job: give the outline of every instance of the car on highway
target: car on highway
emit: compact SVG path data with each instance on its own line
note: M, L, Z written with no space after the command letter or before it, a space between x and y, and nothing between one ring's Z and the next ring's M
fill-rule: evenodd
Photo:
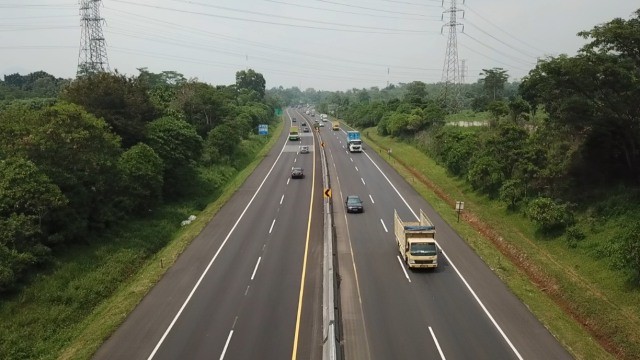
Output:
M300 151L298 151L302 154L303 154L309 153L309 146L305 145L304 145L300 147Z
M292 118L292 122L297 122L297 120L294 116L294 118Z
M302 124L303 127L306 127L307 125L307 123L303 121Z
M317 125L320 127L324 127L325 126L324 123L322 123L322 122Z
M303 130L303 132L307 133L310 132L309 128L307 127L306 126Z
M361 213L364 212L363 205L363 203L359 196L355 195L348 195L347 198L345 202L345 206L347 213L357 212Z
M304 173L302 168L298 167L292 167L291 174L291 178L304 178Z

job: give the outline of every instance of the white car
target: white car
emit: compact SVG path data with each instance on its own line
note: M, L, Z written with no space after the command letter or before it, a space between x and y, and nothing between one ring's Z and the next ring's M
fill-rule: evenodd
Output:
M324 127L324 123L321 122L317 125L320 127Z
M309 147L306 145L304 145L300 147L300 151L298 151L302 154L310 153L309 152Z

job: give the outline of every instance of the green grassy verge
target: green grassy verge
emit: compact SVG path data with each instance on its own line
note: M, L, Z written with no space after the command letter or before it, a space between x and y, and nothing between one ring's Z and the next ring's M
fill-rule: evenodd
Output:
M225 184L208 198L163 206L145 219L135 220L124 225L116 231L89 242L86 246L77 246L64 251L46 273L38 274L23 288L0 302L0 359L89 359L99 347L123 321L190 243L254 170L278 139L283 127L283 122L278 122L268 142L264 143L253 161L237 174L234 170L224 169L218 174L208 174L210 181ZM192 214L197 215L197 219L188 226L180 228L180 222ZM258 146L246 144L256 151Z
M385 159L410 182L413 186L470 245L479 255L571 353L576 359L640 358L638 332L640 328L638 318L640 299L638 292L629 291L619 274L586 254L573 251L562 241L551 241L537 238L534 226L518 214L509 213L503 205L476 194L460 179L450 177L444 169L421 152L408 144L395 141L391 138L378 136L374 128L363 131L364 139L372 150L385 153L387 149L392 148L392 156L384 155ZM465 213L458 224L454 210L454 201L465 201ZM403 159L411 159L411 167L405 166Z

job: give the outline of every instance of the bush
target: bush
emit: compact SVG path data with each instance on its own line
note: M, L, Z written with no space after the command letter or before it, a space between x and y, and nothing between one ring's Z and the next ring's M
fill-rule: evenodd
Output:
M540 231L547 234L551 234L557 232L562 232L565 228L573 223L573 215L568 209L568 204L560 204L549 198L541 197L533 200L529 205L527 210L527 214L529 218L538 224Z
M565 236L567 244L570 248L576 248L579 242L585 239L585 234L579 228L575 226L572 226L567 229Z

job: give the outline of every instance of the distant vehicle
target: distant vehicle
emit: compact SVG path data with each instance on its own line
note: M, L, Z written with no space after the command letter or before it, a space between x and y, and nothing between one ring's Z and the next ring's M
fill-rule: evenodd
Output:
M302 126L304 127L308 125L307 124L306 122L302 122Z
M303 169L299 167L292 167L291 174L291 178L304 178L304 176Z
M332 122L332 130L335 131L339 131L340 129L339 122L336 120Z
M299 129L297 126L291 126L290 128L289 137L288 137L290 141L296 141L300 140Z
M347 131L347 145L350 153L351 152L362 152L362 142L360 137L360 133L357 131Z
M297 120L294 116L294 118L292 118L292 122L297 122Z
M304 127L303 132L307 133L310 132L309 128L308 127Z
M355 195L348 195L347 198L345 202L345 206L347 213L357 212L361 213L364 212L363 205L363 203L359 196Z
M309 146L305 145L304 145L300 147L300 151L298 151L302 154L303 154L309 153Z
M401 255L406 264L411 268L436 268L438 252L435 237L436 232L435 227L431 221L421 209L420 212L420 221L416 221L410 222L401 220L396 210L394 210L394 230L397 244Z
M320 127L324 127L324 123L319 123L318 126Z

